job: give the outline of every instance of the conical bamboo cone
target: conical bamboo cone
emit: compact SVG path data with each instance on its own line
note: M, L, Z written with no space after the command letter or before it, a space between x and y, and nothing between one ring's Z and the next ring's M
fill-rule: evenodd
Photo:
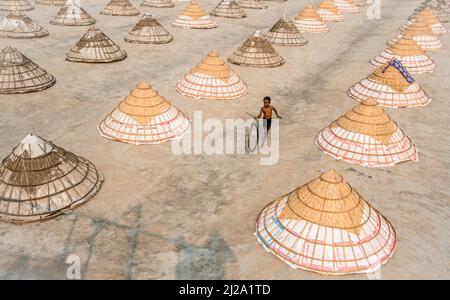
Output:
M35 8L34 7L29 1L25 0L0 0L0 11L10 11L14 10L21 11L27 11L32 10Z
M391 223L372 206L334 170L331 170L310 181L287 195L282 196L265 207L257 217L256 228L256 236L259 243L269 252L292 267L329 275L338 275L356 273L373 273L391 258L396 248L396 233Z
M352 0L334 0L334 3L339 10L343 13L346 14L350 14L359 13L359 10L357 6L353 4Z
M236 1L232 0L221 0L211 13L211 15L219 17L234 18L243 18L247 16L247 14L245 11Z
M418 160L417 150L411 141L397 125L372 98L368 98L357 105L350 111L336 120L320 132L316 138L315 143L324 153L336 159L352 163L358 164L365 167L391 167L403 162Z
M418 13L409 17L409 19L405 25L404 25L400 28L400 32L403 32L409 29L410 26L414 26L414 22L416 21L419 16L429 25L433 34L438 35L442 35L446 33L447 31L446 29L436 16L434 14L430 8L426 7L425 9Z
M195 67L188 72L182 79L178 81L176 88L179 93L189 97L218 100L230 100L238 98L247 94L247 86L234 72L219 56L216 52L212 51Z
M436 35L432 33L431 26L424 21L420 16L409 26L409 28L402 33L398 34L395 38L388 42L389 47L394 44L399 40L406 34L410 34L417 43L423 50L430 51L438 51L443 49L443 43Z
M48 36L49 32L35 22L25 14L16 10L14 10L9 12L9 13L5 18L1 20L0 25L0 38L25 39L40 38Z
M54 25L69 26L89 26L95 24L96 20L90 15L81 7L76 4L74 0L68 0L64 6L60 9L54 19L49 22Z
M276 51L269 42L264 39L261 35L259 31L256 31L254 35L250 37L237 49L233 53L228 59L229 62L237 65L244 66L260 67L264 68L273 67L277 67L283 65L285 61Z
M312 6L307 6L304 10L299 12L298 16L295 17L294 22L295 26L299 29L300 32L315 33L322 33L330 31L330 27L324 21L316 11L316 9Z
M268 32L264 34L265 39L272 44L283 46L302 46L307 44L308 40L302 36L302 35L291 19L285 14Z
M174 2L171 0L143 0L143 1L140 5L144 7L161 8L171 8L175 6Z
M198 4L195 0L191 0L189 5L186 8L175 20L172 24L172 26L181 28L200 29L212 29L217 27L217 23L212 20L209 15L205 13L205 12Z
M119 104L100 124L98 127L100 134L107 139L138 145L149 144L158 144L181 138L190 130L190 122L186 115L179 110L144 81L142 81Z
M268 7L268 5L262 0L239 0L238 3L242 8L247 9L267 9Z
M66 1L67 0L35 0L36 5L37 4L44 5L50 5L61 6L65 5Z
M43 222L74 209L94 197L100 189L104 180L101 172L89 161L84 158L67 151L33 134L28 134L12 152L9 156L2 160L0 167L0 220L7 222L19 224L33 222Z
M28 58L14 48L8 46L1 51L0 56L0 94L10 94L34 92L41 91L55 85L55 78Z
M145 13L139 21L130 32L124 41L131 43L148 44L163 44L171 42L173 40L173 36L165 29L163 27L157 20L153 18L151 14Z
M370 97L376 100L380 106L395 108L405 108L425 106L432 101L416 81L410 76L408 72L398 60L394 60L377 69L373 73L356 84L348 90L348 95L358 101L363 101Z
M104 15L117 16L136 16L140 14L140 13L139 9L134 6L129 0L111 0L106 6L103 10L100 11L100 14Z
M317 10L317 12L324 21L329 22L339 22L344 21L344 16L341 11L337 8L332 0L324 0L319 6Z

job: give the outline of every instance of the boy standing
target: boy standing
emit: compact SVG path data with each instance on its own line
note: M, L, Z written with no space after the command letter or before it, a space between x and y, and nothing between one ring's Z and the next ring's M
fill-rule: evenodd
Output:
M266 130L268 132L270 131L272 120L272 116L273 112L275 113L278 119L282 119L282 118L278 113L275 107L274 107L270 105L271 101L271 97L266 96L263 100L265 106L261 107L259 115L254 119L258 119L262 117L263 117L263 123Z

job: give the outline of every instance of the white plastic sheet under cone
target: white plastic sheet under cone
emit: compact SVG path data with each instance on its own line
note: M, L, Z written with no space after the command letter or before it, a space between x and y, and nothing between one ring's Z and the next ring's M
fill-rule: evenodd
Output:
M0 162L0 220L18 224L24 223L45 221L70 211L94 197L100 189L104 180L102 173L89 161L84 158L67 151L36 135L29 134L15 147L10 155Z
M134 6L129 0L111 0L100 12L100 14L104 15L117 16L136 16L140 14L140 13L139 9Z
M71 26L89 26L95 24L96 20L90 15L81 7L77 4L77 0L67 0L66 4L58 11L56 16L49 22L54 25Z
M297 28L302 32L313 33L322 33L329 32L330 28L328 24L322 19L313 6L308 6L302 11L300 11L298 15L294 18L294 23Z
M179 110L144 81L141 81L136 88L132 90L128 96L124 98L114 110L99 124L98 129L101 135L106 138L116 141L138 145L151 144L158 144L181 138L189 131L191 126L189 120L185 114Z
M354 4L353 4L352 0L334 0L334 3L336 6L342 13L347 14L359 13L359 11L358 7Z
M243 8L234 0L221 0L211 13L211 15L218 17L233 18L243 18L247 16L247 14Z
M432 101L416 81L412 78L408 72L398 60L394 60L377 69L370 75L363 79L348 90L348 95L354 99L360 102L369 98L375 99L380 106L395 108L405 108L426 106Z
M398 126L377 103L374 99L368 98L357 105L351 110L333 122L320 132L315 140L315 144L326 154L338 160L343 160L349 163L358 164L365 167L391 167L403 162L412 161L418 161L417 149L411 141Z
M10 10L27 11L32 10L35 8L34 7L29 1L25 0L0 0L0 11L12 11Z
M150 13L144 13L142 17L129 33L128 36L124 38L125 41L130 43L147 44L165 44L170 42L173 40L173 36L155 19L154 19Z
M242 8L247 9L267 9L268 7L268 5L262 0L239 0L238 3Z
M175 3L171 0L143 0L140 5L144 7L161 8L171 8L175 6Z
M25 14L20 11L14 10L9 12L5 18L1 17L0 26L0 38L25 39L40 38L48 36L49 32L35 22Z
M304 37L296 26L290 18L285 13L282 18L277 21L264 35L264 38L270 43L275 45L286 46L302 46L308 43L308 40Z
M216 52L212 51L208 53L208 54L197 66L192 69L177 83L176 90L183 95L199 99L230 100L241 97L247 94L248 90L247 86L238 76L219 56Z
M211 19L209 15L201 8L195 0L191 0L189 4L185 9L175 20L172 24L172 26L181 28L200 29L212 29L217 27L217 23Z
M344 16L340 10L335 6L333 1L331 0L326 0L321 3L317 9L317 12L320 16L325 22L340 22L344 21Z
M0 53L0 94L12 94L34 92L41 91L55 85L55 78L50 74L14 48L7 46Z
M372 206L334 170L326 172L290 193L282 196L265 207L257 217L256 228L257 241L270 253L295 269L302 269L328 275L339 275L355 273L369 273L377 270L391 258L396 248L396 233L391 223Z

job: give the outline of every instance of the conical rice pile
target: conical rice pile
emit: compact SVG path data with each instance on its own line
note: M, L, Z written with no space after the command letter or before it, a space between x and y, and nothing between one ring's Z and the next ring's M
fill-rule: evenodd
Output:
M325 22L337 22L344 21L344 16L342 13L336 6L332 0L324 0L319 6L317 10L317 12L320 16Z
M267 9L268 7L268 5L262 0L239 0L238 3L240 6L241 7L245 9Z
M380 67L394 59L398 59L408 71L409 73L414 74L418 74L429 73L433 72L436 68L436 66L432 59L423 51L408 33L401 39L396 43L376 57L371 61L372 66L376 68Z
M173 40L173 36L169 34L169 33L157 20L153 18L151 14L145 13L142 17L130 32L124 41L131 43L146 44L163 44L171 42Z
M394 60L373 71L373 73L356 84L348 90L348 95L358 101L362 101L370 97L376 100L380 106L395 108L404 108L424 106L428 105L432 101L429 97L398 60Z
M274 26L266 32L264 36L266 40L270 43L277 45L284 46L302 46L308 43L307 39L303 37L299 30L290 18L285 14L282 18L276 22Z
M35 63L14 48L8 46L2 50L0 54L0 94L9 94L33 92L41 91L55 85L55 78L42 69Z
M219 56L216 52L212 51L195 67L188 72L182 79L178 81L176 88L179 93L186 96L197 98L220 100L228 100L235 99L247 94L247 86L234 72Z
M144 81L142 81L132 90L128 96L124 98L114 110L99 124L98 129L101 135L105 138L126 143L139 145L144 144L158 144L180 138L190 130L190 122L186 115L180 111Z
M0 220L17 224L42 221L46 221L74 209L94 197L100 189L104 180L100 171L89 161L84 158L67 151L36 135L29 134L15 147L10 155L3 159L0 165Z
M286 195L282 196L265 207L258 216L256 224L256 236L258 241L267 251L293 268L297 268L329 275L338 275L356 273L368 273L376 271L391 258L396 248L396 233L391 223L372 206L334 170L330 170Z
M424 2L415 10L415 15L416 15L427 7L431 9L433 13L438 19L441 23L446 23L450 22L449 16L450 10L446 5L441 2L437 0L428 0Z
M111 0L105 7L104 9L100 11L100 14L104 15L117 16L135 16L140 14L140 13L139 9L134 6L129 0Z
M66 60L74 62L93 63L107 63L119 61L125 59L128 54L124 51L100 30L94 26L88 30L80 40L66 55Z
M66 1L67 0L35 0L36 5L37 4L44 5L50 5L61 6L65 5Z
M0 11L11 11L15 10L20 11L28 11L34 9L33 5L28 1L26 0L0 0Z
M276 51L269 42L262 37L259 31L256 31L254 35L250 37L237 49L233 53L228 59L229 62L238 65L242 66L265 67L276 67L280 66L286 62Z
M294 22L295 26L302 32L315 33L320 33L329 32L330 28L319 15L316 10L313 6L307 6L303 11L299 12L299 14L295 17Z
M410 34L417 43L423 50L430 51L437 51L443 49L443 44L439 38L434 34L432 33L431 26L425 22L421 16L418 16L414 22L402 33L398 34L395 38L388 42L388 45L391 46L399 40L406 34Z
M217 23L212 20L198 4L195 0L192 0L185 10L178 16L172 24L173 26L182 28L201 29L211 29L217 27Z
M89 26L95 24L96 20L90 15L81 7L76 4L74 0L68 0L64 6L59 10L56 16L50 23L54 25L71 26Z
M351 0L334 0L334 3L336 6L341 12L345 14L350 13L348 14L355 13L359 13L359 10L357 6L353 4L353 1Z
M175 6L174 2L171 0L144 0L140 5L144 7L161 8L170 8Z
M350 111L336 120L320 132L316 138L315 143L324 153L336 159L361 165L367 167L391 167L403 162L410 161L418 161L417 151L413 143L377 103L374 99L368 98L357 105Z
M426 7L425 9L415 15L414 15L410 17L408 22L400 28L400 31L403 32L407 30L414 22L417 18L419 15L422 19L422 20L426 22L431 28L432 33L436 35L442 35L446 33L447 31L446 29L436 16L434 14L430 8Z
M35 22L25 14L16 10L14 10L9 12L7 16L1 20L0 25L0 38L26 39L39 38L45 37L49 35L49 32Z
M221 0L211 13L211 15L219 17L234 18L243 18L247 16L247 14L245 11L236 1L232 0Z

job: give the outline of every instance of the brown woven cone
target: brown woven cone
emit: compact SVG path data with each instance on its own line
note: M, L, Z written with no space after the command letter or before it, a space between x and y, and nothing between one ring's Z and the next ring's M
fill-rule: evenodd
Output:
M128 0L111 0L105 7L104 9L100 11L100 14L104 15L117 16L135 16L140 14L140 11Z
M175 6L175 3L171 0L143 0L143 1L140 5L144 7L161 8L171 8Z
M49 22L54 25L69 26L89 26L95 24L96 20L83 9L83 8L76 5L73 0L68 0L66 4L60 9L54 19Z
M243 18L247 16L247 14L243 8L234 0L221 0L211 13L211 15L219 17L234 18Z
M239 0L238 3L242 8L247 9L267 9L268 7L268 5L262 0Z
M34 7L29 1L25 0L0 0L0 11L13 11L11 10L26 11L32 10L35 8Z
M171 42L173 40L173 36L169 34L169 33L157 20L153 18L151 14L145 13L142 17L130 32L126 38L125 36L125 41L130 43L147 44L163 44Z
M66 1L67 0L35 0L36 5L37 4L44 5L50 5L61 6L65 5Z
M5 19L0 23L0 38L25 39L40 38L48 36L50 33L41 26L36 23L24 13L16 10L14 10L9 12Z
M303 37L299 30L295 25L291 19L284 13L284 16L276 22L272 28L266 33L264 35L265 39L272 44L284 46L302 46L308 43L307 39Z

